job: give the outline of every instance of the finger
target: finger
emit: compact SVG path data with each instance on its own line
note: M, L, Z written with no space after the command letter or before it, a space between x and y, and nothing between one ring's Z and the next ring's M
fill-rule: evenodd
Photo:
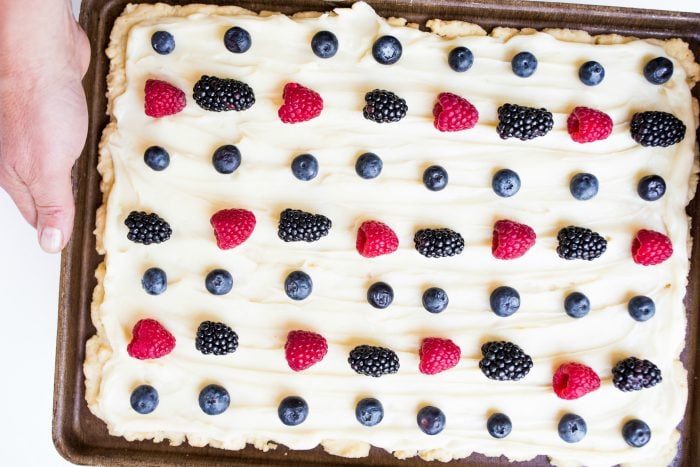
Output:
M38 178L32 182L29 186L35 205L37 217L36 226L40 245L47 253L57 253L61 251L69 239L72 228L75 211L72 190L70 171L70 167L50 172L45 172Z
M15 177L11 178L0 176L0 186L2 186L9 195L25 219L32 227L36 227L36 221L37 215L34 200L27 186Z

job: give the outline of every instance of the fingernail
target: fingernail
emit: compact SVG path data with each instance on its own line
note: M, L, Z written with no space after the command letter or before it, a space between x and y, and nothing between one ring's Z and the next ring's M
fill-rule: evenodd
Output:
M41 233L39 242L41 247L45 252L50 253L57 253L61 251L63 241L63 237L62 232L58 229L52 227L48 227L43 229Z

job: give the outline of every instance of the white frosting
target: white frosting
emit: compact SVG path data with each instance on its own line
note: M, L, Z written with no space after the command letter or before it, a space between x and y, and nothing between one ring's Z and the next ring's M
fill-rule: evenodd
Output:
M679 63L670 82L660 87L649 84L640 72L644 63L665 51L643 40L621 45L594 45L563 42L543 33L515 36L507 40L475 36L449 40L410 28L390 26L362 2L318 18L199 15L155 18L138 23L127 35L125 91L112 103L117 127L105 143L113 161L114 182L106 204L104 297L94 316L103 334L91 344L86 374L99 385L89 406L118 436L175 439L239 450L248 441L266 449L268 440L297 449L310 449L325 440L328 451L349 456L366 455L367 442L403 457L415 455L446 460L478 452L523 460L547 453L555 464L595 466L665 462L673 455L687 396L686 373L679 361L686 325L683 301L688 270L688 223L684 209L688 201L695 140L691 96ZM244 80L255 90L256 104L245 112L209 113L196 106L190 92L202 74ZM489 381L479 370L480 344L488 340L512 340L534 358L534 369L519 382ZM498 138L496 108L506 102L548 108L554 115L554 129L547 136L526 142ZM629 122L634 111L659 110L673 113L689 126L684 142L669 148L643 148L629 137ZM316 243L283 243L276 234L279 212L288 207L321 213L333 219L331 234ZM140 362L125 352L136 320L154 317L175 335L178 344L169 356ZM557 229L570 224L588 227L608 238L608 252L593 262L565 261L555 254ZM218 250L209 221L215 211L233 206L254 211L258 222L251 239L231 251ZM523 258L512 261L495 260L490 253L492 226L497 219L512 219L534 227L538 242ZM432 108L439 91L463 95L479 109L480 119L474 130L442 134L433 128ZM550 387L553 370L568 360L588 364L602 377L601 389L575 401L559 400ZM286 364L283 348L288 330L308 329L325 335L330 348L323 362L296 374ZM298 82L319 92L325 101L320 117L302 124L284 125L276 116L286 82ZM663 372L664 382L648 390L624 394L611 384L611 367L619 360L631 355L652 360ZM583 145L572 142L566 131L566 116L577 104L601 109L613 117L614 132L606 141ZM377 378L356 375L346 362L349 349L363 343L386 346L398 352L402 366L398 374ZM147 78L165 79L187 92L188 105L181 114L161 119L148 118L143 112L143 86ZM467 242L463 255L429 260L415 252L412 239L417 228L447 226L460 232ZM449 337L463 349L458 367L432 377L418 373L418 348L423 337ZM357 226L370 218L390 224L401 240L398 252L367 260L354 250ZM124 220L132 209L156 212L171 224L174 234L164 245L144 246L127 241ZM675 253L662 265L644 268L631 261L630 242L639 228L657 229L671 237ZM239 350L223 357L201 355L193 345L197 327L202 320L225 321L239 334ZM363 119L364 93L375 88L392 90L408 101L408 116L399 123L381 125ZM522 308L510 318L498 318L489 309L489 291L502 283L515 287L522 297ZM198 392L209 382L227 387L232 401L227 413L207 416L198 407ZM287 395L303 396L311 410L301 426L285 427L277 417L277 403ZM403 43L403 57L393 66L378 65L371 56L372 42L384 33L396 36ZM285 296L282 285L287 272L301 268L314 279L311 298L295 303ZM585 418L589 433L579 444L566 444L557 435L557 419L568 411ZM362 427L354 417L355 402L368 395L382 400L386 417L376 428ZM437 436L425 436L416 425L416 411L425 404L440 407L447 416L447 428ZM211 153L222 144L236 144L242 153L242 166L230 176L213 171ZM581 170L598 176L600 193L588 202L574 200L567 189L570 177ZM130 392L141 383L155 386L161 403L152 415L138 415L129 405ZM513 198L498 198L489 185L494 171L506 167L517 171L523 183ZM653 433L650 443L642 449L629 448L619 431L631 417L647 421ZM294 179L288 166L295 155L306 152L314 154L320 162L319 177L307 183ZM337 56L324 61L314 56L308 44L315 31L332 30L341 44ZM659 202L645 202L635 193L639 177L653 173L663 176L669 189ZM232 54L222 45L223 32L234 24L249 30L254 44L246 54ZM396 293L393 305L382 311L366 303L366 287L378 279L390 283ZM366 150L379 154L385 166L379 179L363 180L354 173L354 160ZM627 314L627 299L639 294L653 297L658 312L649 322L637 323ZM161 296L149 296L140 287L142 272L155 265L168 272L168 290ZM207 271L225 267L234 277L233 292L213 297L203 286ZM445 288L451 301L446 311L434 316L421 307L421 294L429 285ZM578 290L590 297L593 310L584 319L571 319L562 310L565 295ZM447 52L456 45L467 45L475 54L474 66L466 73L453 73L446 64ZM606 78L598 87L585 87L577 78L578 65L593 58L605 66ZM449 171L449 187L432 193L420 183L423 168L438 163ZM537 55L538 71L526 80L510 71L510 57L525 49ZM507 413L514 425L511 435L501 441L488 436L485 419L495 411ZM150 145L161 145L172 155L167 170L155 173L143 163L143 151ZM152 51L149 36L158 29L172 32L178 46L165 57Z

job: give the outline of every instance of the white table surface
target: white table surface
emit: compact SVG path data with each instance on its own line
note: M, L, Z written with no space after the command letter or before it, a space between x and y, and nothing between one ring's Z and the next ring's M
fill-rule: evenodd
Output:
M55 450L52 442L51 429L56 322L60 256L44 254L37 245L35 232L21 217L6 194L0 189L0 217L3 227L0 244L0 290L3 324L0 328L0 368L5 376L0 386L0 401L2 401L0 437L0 464L7 466L40 466L44 467L69 465ZM571 3L600 4L700 12L700 0L582 0L577 2L565 0ZM77 11L80 0L72 0Z

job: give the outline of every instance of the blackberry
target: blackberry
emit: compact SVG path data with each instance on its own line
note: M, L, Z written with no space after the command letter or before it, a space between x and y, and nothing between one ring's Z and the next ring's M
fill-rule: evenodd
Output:
M246 83L232 79L224 79L216 77L204 75L197 82L194 87L193 96L196 103L205 110L217 112L233 110L242 111L251 107L255 102L254 92Z
M442 257L453 256L462 253L465 244L462 236L457 232L447 228L442 228L438 229L422 229L416 232L414 239L416 249L422 256L437 258Z
M557 252L560 257L568 260L577 259L581 259L590 261L599 257L606 251L607 245L607 241L599 234L589 229L573 226L569 226L559 231L557 237L559 244L557 248Z
M519 380L528 374L533 365L531 357L525 353L520 347L510 342L504 341L492 341L482 345L481 349L483 356L479 363L479 366L484 375L491 379L502 381L509 380Z
M657 111L648 111L634 114L631 121L630 128L631 136L636 142L645 147L665 147L673 145L683 140L686 132L686 126L680 119L669 113Z
M390 91L375 89L365 95L366 104L363 110L363 115L366 119L374 121L378 123L396 122L405 117L408 109L406 101Z
M612 371L613 377L613 384L622 391L626 392L639 390L652 387L662 381L662 377L660 369L654 364L647 360L641 360L635 357L630 357L618 362L614 367Z
M497 132L502 139L514 137L523 141L543 136L549 132L553 126L553 120L552 113L543 108L539 109L535 108L506 103L498 108L498 113L499 123L497 127Z
M278 236L285 242L299 241L312 242L316 241L328 234L332 226L331 220L323 215L309 213L301 210L285 209L280 215L278 231Z
M353 370L359 374L375 377L379 377L383 375L396 373L399 369L399 359L396 353L388 348L365 345L361 345L354 348L349 354L348 362Z
M168 240L171 236L172 230L169 224L155 213L148 213L141 211L132 211L126 218L124 223L128 227L129 231L127 235L128 239L136 243L140 243L147 245L154 243L160 243Z
M204 321L198 327L196 338L196 349L205 355L211 354L218 355L223 355L235 352L238 346L238 334L225 324L220 322Z

